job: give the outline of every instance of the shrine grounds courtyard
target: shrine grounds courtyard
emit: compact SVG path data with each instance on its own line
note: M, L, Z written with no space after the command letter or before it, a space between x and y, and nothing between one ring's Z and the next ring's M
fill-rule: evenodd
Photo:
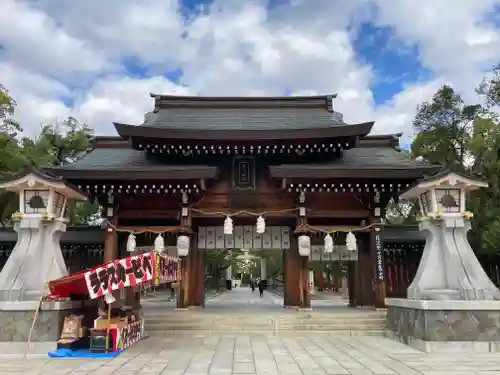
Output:
M128 349L115 359L49 359L46 354L32 354L24 358L20 355L13 354L15 344L10 344L10 350L0 350L0 375L58 375L62 374L77 375L136 375L140 374L185 375L324 375L346 374L369 375L375 374L434 375L500 374L500 354L486 354L470 353L426 354L386 338L375 336L341 336L322 334L299 335L291 333L277 335L255 334L235 334L185 333L171 332L161 336L151 337ZM256 314L267 314L277 308L282 302L278 296L266 294L264 299L257 299L248 289L221 294L210 301L210 305L229 311L232 303L235 310L250 306Z
M38 375L42 374L53 375L65 374L78 375L90 374L95 375L135 375L139 374L188 375L227 375L234 374L279 375L303 375L350 374L367 375L378 374L433 375L500 374L500 356L496 354L467 354L431 355L420 352L385 338L354 336L350 337L314 336L267 337L263 335L230 335L174 334L170 337L147 339L114 359L109 360L87 359L51 359L43 357L18 359L4 355L0 356L0 375L23 374Z

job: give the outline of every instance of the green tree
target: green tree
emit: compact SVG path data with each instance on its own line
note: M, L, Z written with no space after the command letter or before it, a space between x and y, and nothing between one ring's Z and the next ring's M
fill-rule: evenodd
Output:
M71 117L64 121L51 124L43 124L39 134L35 137L22 137L22 130L19 124L13 119L16 103L5 88L0 85L0 178L4 179L30 166L40 167L66 164L75 161L90 149L93 136L92 130L85 124L81 124L75 119ZM70 216L72 224L80 224L87 223L95 218L100 209L97 203L83 202L75 202L70 205ZM3 226L10 218L13 212L17 211L18 203L18 195L10 192L3 192L0 196L0 222Z
M485 98L486 104L490 109L495 106L500 106L500 63L494 67L490 78L484 78L482 82L478 87L476 91Z
M472 221L472 233L471 240L474 248L479 252L490 254L498 253L500 242L500 232L498 231L500 214L500 128L498 123L491 118L479 118L474 121L474 125L469 147L474 159L471 170L489 183L488 188L482 189L475 192L468 197L468 207L470 211L474 212L474 217Z
M425 102L417 107L417 114L413 122L413 126L418 132L412 145L412 153L414 157L422 157L432 164L440 164L452 170L463 170L466 162L470 156L468 148L473 121L481 112L481 105L466 105L460 96L449 86L442 86L429 102Z

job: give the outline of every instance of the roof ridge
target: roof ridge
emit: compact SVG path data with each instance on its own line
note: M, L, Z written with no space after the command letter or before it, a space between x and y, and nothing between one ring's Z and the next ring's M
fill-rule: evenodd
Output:
M333 99L337 96L336 94L307 96L251 96L243 97L221 96L185 96L158 94L151 93L150 96L155 99L155 112L163 108L174 108L178 107L193 108L268 108L299 107L323 108L329 112L333 112Z

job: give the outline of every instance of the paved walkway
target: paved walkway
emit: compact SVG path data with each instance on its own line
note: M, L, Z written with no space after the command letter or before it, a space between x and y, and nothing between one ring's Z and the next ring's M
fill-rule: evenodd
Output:
M234 335L184 334L173 333L170 337L147 339L128 349L117 358L108 360L92 359L53 359L43 358L7 359L0 354L0 375L58 375L62 374L79 375L89 374L96 375L152 375L156 374L174 375L314 375L355 374L359 375L388 374L413 375L487 375L500 374L500 356L496 354L467 354L431 355L420 352L385 338L377 337L365 337L305 336L271 337L264 335Z
M265 291L263 297L261 298L257 289L253 293L250 287L243 287L239 288L235 288L229 291L226 291L215 297L206 301L206 308L212 309L237 310L243 311L251 309L263 309L270 308L275 310L279 307L283 307L283 299L269 292Z

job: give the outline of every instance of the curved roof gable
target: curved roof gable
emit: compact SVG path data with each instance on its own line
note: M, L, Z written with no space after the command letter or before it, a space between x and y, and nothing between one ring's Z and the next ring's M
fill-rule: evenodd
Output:
M147 113L143 124L139 126L115 123L115 127L119 135L126 139L132 138L182 140L241 141L311 139L364 136L370 132L374 122L351 125L345 124L341 114L333 110L333 99L336 95L288 97L193 97L150 94L155 100L155 110Z

